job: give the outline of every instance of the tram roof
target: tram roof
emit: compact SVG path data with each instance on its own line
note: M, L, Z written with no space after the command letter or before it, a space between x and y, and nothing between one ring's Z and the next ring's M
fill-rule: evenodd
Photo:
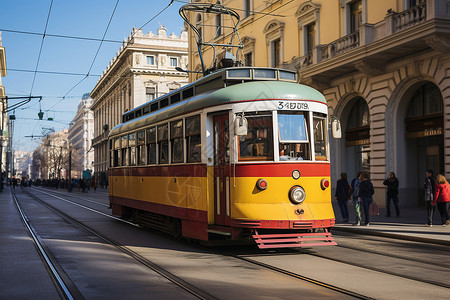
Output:
M326 104L326 100L320 92L308 86L292 82L274 81L252 81L233 85L219 89L207 91L201 94L193 96L187 100L179 102L150 113L120 124L114 127L110 132L110 136L124 133L139 128L149 126L156 123L192 112L196 111L200 111L204 108L237 102L261 100L311 100L321 102Z

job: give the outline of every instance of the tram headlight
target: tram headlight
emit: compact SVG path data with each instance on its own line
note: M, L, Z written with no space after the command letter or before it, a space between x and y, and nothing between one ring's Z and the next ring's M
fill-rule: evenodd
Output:
M290 189L289 193L289 197L290 201L294 204L298 204L302 203L305 199L306 198L306 194L304 190L301 186L294 186Z

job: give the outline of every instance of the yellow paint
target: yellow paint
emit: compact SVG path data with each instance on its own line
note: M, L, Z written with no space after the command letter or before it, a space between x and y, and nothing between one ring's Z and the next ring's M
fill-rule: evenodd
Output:
M313 0L280 1L252 0L251 11L259 12L259 14L251 14L245 19L243 7L245 1L239 0L222 1L225 6L235 9L241 15L241 21L238 29L241 40L245 40L243 53L252 53L252 65L258 67L271 67L270 60L271 47L270 42L278 38L282 40L280 61L289 64L298 63L296 59L307 55L306 35L304 26L315 23L315 45L327 45L349 34L345 29L348 17L345 7L350 1ZM400 0L366 0L367 7L363 8L365 18L362 23L375 24L384 20L389 9L399 12L406 9ZM202 24L203 40L219 43L228 43L232 25L228 17L222 17L224 35L214 39L217 29L215 25L216 20L213 15L203 14ZM196 38L192 30L189 30L189 64L192 69L200 70L200 58L197 47ZM214 49L210 47L203 47L203 58L208 67L213 60ZM264 31L265 27L269 27L272 22L282 25L275 30ZM189 13L190 19L194 25L197 14ZM191 82L197 78L198 74L191 73L189 77ZM220 50L215 54L219 54L224 50ZM266 14L263 18L261 14ZM313 8L309 8L312 4Z
M235 219L264 220L299 220L328 219L335 218L331 204L331 189L322 190L320 184L322 177L312 177L295 180L289 177L285 178L275 177L266 179L269 187L263 191L259 191L256 187L256 183L259 177L244 177L242 178L230 178L231 217ZM207 177L128 177L118 176L110 177L111 183L110 187L115 196L183 208L207 211L209 224L214 224L215 206L214 177L213 167L208 167ZM288 197L289 189L295 185L299 185L304 188L306 195L306 200L301 204L296 205L291 203ZM304 213L300 215L295 212L299 209L303 209Z
M268 183L267 189L263 191L259 191L256 187L256 183L259 177L247 177L243 178L236 178L236 188L231 187L231 202L235 204L232 207L232 217L238 219L286 220L300 220L323 219L330 219L335 217L331 203L331 189L329 188L322 190L320 184L321 180L325 178L330 181L329 177L303 177L297 180L290 178L281 177L265 178ZM294 204L290 201L288 196L290 188L295 185L300 185L305 190L306 198L302 204ZM299 215L294 212L299 209L303 209L304 213Z

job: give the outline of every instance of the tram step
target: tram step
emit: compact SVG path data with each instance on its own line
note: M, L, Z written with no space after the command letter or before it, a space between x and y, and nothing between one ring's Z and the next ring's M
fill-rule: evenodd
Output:
M324 246L328 246L337 245L332 236L330 232L314 233L302 233L280 234L259 234L255 229L255 234L252 235L255 241L260 249L275 248L297 248L301 247Z

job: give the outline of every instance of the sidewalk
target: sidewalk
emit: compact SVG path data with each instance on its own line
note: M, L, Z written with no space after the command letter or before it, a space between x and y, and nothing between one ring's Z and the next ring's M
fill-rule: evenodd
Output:
M442 227L439 213L436 209L433 220L433 226L429 227L425 226L427 218L426 208L404 208L400 207L400 217L386 217L386 211L383 207L379 209L380 213L378 216L370 216L370 226L352 226L352 223L355 222L355 212L353 206L349 203L348 207L350 218L350 223L342 223L342 219L340 211L336 201L333 201L333 206L336 218L336 224L333 231L339 231L356 232L361 234L382 236L387 237L413 241L444 245L450 245L450 226ZM362 209L362 220L364 223L364 214ZM395 212L392 206L391 211Z
M11 195L10 187L4 186L3 190L0 194L0 293L0 299L30 299L39 292L40 299L61 299L52 280L48 275L47 269L36 250L36 246L27 231L24 224L21 220L20 216L14 201ZM15 188L19 190L20 186Z

